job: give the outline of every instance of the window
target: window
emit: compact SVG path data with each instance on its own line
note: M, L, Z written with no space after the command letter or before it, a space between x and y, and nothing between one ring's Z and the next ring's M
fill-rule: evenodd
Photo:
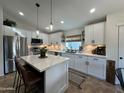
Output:
M78 50L81 45L81 42L66 42L66 48L70 49L74 49Z

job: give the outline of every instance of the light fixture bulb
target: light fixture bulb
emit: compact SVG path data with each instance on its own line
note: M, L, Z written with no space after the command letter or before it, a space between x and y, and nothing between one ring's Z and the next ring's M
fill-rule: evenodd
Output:
M51 22L50 26L50 30L53 31L53 24Z
M95 12L97 10L94 8L93 7L90 11L91 14Z
M64 21L59 22L62 24L64 24Z
M19 12L19 15L24 16L24 13L23 12Z
M36 34L39 35L39 30L38 31L37 29Z

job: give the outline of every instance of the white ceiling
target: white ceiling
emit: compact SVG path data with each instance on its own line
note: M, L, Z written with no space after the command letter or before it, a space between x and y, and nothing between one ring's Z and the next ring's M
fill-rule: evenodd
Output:
M76 28L80 28L82 27L89 22L93 21L97 19L100 19L104 17L109 13L110 13L122 10L124 9L124 0L53 0L53 18L54 30L68 30ZM0 0L0 4L4 6L5 10L9 11L10 12L18 18L22 20L31 24L32 25L36 25L36 10L35 3L38 2L41 6L39 9L39 21L40 29L45 30L43 31L47 30L44 28L49 25L50 19L50 0ZM89 13L89 12L91 8L96 8L96 12L92 14ZM18 11L20 11L24 13L24 15L23 17L18 15ZM60 22L62 19L65 23L64 24L60 24Z

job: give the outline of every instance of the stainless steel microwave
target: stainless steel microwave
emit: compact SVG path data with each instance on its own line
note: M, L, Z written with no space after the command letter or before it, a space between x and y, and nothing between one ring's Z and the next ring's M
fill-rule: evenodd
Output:
M43 44L43 40L41 39L32 38L31 40L31 44Z

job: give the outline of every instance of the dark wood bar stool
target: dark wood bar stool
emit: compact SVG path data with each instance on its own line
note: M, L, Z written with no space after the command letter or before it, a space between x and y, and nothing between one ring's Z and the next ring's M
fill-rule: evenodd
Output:
M18 85L17 83L18 87L18 93L19 93L21 85L21 81L22 79L25 87L24 91L25 89L25 93L29 92L33 89L39 87L37 88L41 88L37 85L39 85L39 82L40 84L42 80L43 82L43 79L41 75L34 72L28 68L27 70L18 60L16 60L16 64L17 70L19 74L20 79Z
M22 63L22 60L19 58L15 57L15 61L14 59L16 68L14 77L13 88L17 88L15 87L18 86L19 79L20 79L18 70L17 69L17 65L16 67L17 63L16 65L17 60ZM27 69L28 71L29 68L30 67L25 64L23 64L23 67ZM24 63L24 62L23 61L23 63Z

